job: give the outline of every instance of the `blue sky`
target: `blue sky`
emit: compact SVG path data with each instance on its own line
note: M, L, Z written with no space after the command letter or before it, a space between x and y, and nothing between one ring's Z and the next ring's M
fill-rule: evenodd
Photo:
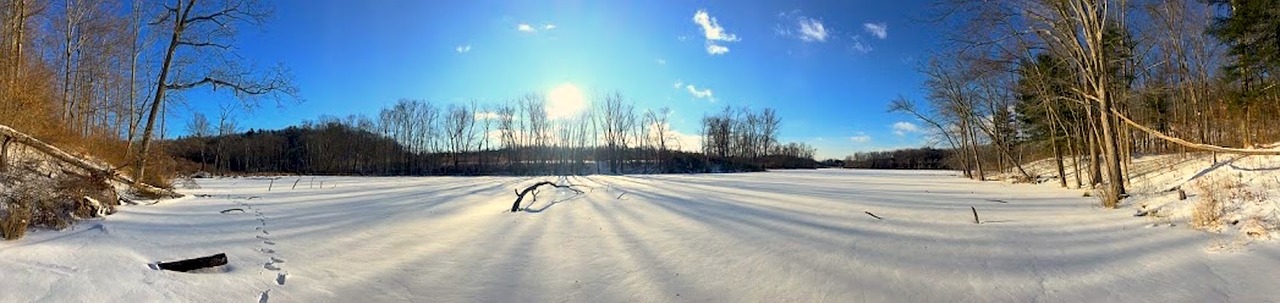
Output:
M249 61L268 66L280 61L291 69L304 102L238 113L241 128L280 128L323 115L367 114L375 117L378 110L402 98L423 99L439 103L471 101L495 103L532 92L545 93L566 83L580 89L589 99L606 92L619 91L642 109L673 108L672 125L677 132L696 135L700 118L727 105L777 109L782 119L781 140L806 142L819 148L818 157L840 157L858 151L922 145L918 121L902 115L885 113L886 104L899 94L918 99L922 77L915 70L937 39L923 18L928 1L559 1L280 0L275 2L276 16L263 30L242 30L238 53ZM197 91L187 93L189 107L213 117L228 96ZM179 131L187 117L173 117L170 128Z

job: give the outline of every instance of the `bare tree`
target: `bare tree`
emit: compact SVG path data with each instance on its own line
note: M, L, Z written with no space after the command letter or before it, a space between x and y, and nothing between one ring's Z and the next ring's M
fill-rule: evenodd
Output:
M237 25L261 26L270 15L271 11L256 0L227 0L198 5L196 0L178 0L173 4L164 3L164 14L149 24L168 26L170 37L155 85L155 93L151 99L150 112L147 116L139 154L137 158L135 180L143 180L145 176L146 160L151 148L151 140L159 111L169 91L178 91L207 86L216 90L220 88L229 89L242 101L252 101L264 96L279 100L284 97L296 98L296 91L282 67L256 78L252 68L246 68L231 58ZM211 62L194 63L202 60L216 60ZM180 48L189 49L181 53L176 52ZM243 103L248 107L252 107L252 103ZM173 74L175 69L183 72Z

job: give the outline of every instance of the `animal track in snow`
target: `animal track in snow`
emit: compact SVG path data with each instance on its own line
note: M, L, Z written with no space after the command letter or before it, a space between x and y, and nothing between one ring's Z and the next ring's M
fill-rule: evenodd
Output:
M276 281L277 285L283 285L285 284L288 273L278 273L277 276Z
M260 251L264 253L271 254L275 253L276 252L272 249L268 248L261 248Z
M272 262L268 262L264 264L264 268L273 271L278 271L282 269L273 263Z
M263 241L264 244L269 245L275 245L276 243L272 241L266 240L268 241Z
M269 298L269 294L270 290L267 290L262 292L261 291L258 302L261 303L267 303Z
M284 259L272 256L270 259L272 263L285 263L286 261Z

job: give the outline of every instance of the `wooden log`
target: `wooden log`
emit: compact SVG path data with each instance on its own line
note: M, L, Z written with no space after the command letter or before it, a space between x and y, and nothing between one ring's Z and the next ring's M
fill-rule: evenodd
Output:
M160 262L156 264L156 267L161 270L166 270L183 272L187 272L200 269L226 265L228 262L227 256L223 253L219 253L214 255L203 257L183 260L170 262Z

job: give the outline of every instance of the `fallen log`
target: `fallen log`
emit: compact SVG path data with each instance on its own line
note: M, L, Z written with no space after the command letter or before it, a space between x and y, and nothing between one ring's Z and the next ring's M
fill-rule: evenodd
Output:
M213 255L204 257L169 262L160 262L155 264L157 269L183 272L187 272L200 269L225 265L228 263L227 256L223 253Z
M16 143L31 147L49 156L85 170L91 175L101 175L130 186L141 193L151 196L176 198L183 196L170 190L163 189L137 182L127 177L118 174L115 169L98 165L90 162L66 152L55 146L51 145L4 125L0 125L0 137L6 137L6 143Z
M535 190L539 187L548 185L557 188L564 188L569 189L573 191L578 194L582 194L583 192L577 189L572 185L562 185L554 183L550 181L542 181L525 188L523 191L516 191L517 198L516 198L511 209L511 212L515 212L519 211L519 207L524 197ZM536 200L536 191L534 194Z

